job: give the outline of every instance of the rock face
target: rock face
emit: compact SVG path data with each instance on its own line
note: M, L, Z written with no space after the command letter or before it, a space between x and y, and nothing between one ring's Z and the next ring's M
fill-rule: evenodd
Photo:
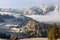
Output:
M36 24L35 23L35 22L31 20L30 19L26 25L26 28L29 29L29 28L34 29Z
M38 37L46 37L47 35L47 29L49 25L50 24L46 24L38 22L34 20L29 20L25 26L21 27L20 31L19 31L24 39L26 36L26 38L31 37L37 37L37 35L40 35ZM33 33L34 36L30 35Z
M59 10L59 5L56 5L55 7L55 11L59 12L60 8Z
M43 31L44 29L44 31L48 28L49 24L45 24L40 22L38 22L34 20L29 20L28 22L24 27L24 28L29 29L38 29L39 31L39 29Z

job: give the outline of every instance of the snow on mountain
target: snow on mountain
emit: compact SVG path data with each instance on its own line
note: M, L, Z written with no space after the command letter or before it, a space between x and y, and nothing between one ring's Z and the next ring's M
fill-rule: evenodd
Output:
M47 6L43 5L45 6L41 6L29 8L16 9L0 9L0 14L2 15L6 14L7 16L7 14L12 15L15 17L20 18L23 18L24 21L24 17L23 16L29 17L35 20L42 22L60 22L60 17L59 19L60 15L59 17L60 13L60 9L59 5L53 6ZM7 22L11 23L9 21ZM8 19L10 20L12 19ZM14 20L15 20L15 19L14 18ZM21 20L22 19L20 19L20 20Z
M45 15L49 13L50 12L55 10L55 6L40 6L38 7L37 5L36 7L28 8L24 8L20 9L20 14L25 15Z
M39 6L28 8L15 9L10 9L4 8L6 9L0 8L0 14L10 14L11 15L12 14L13 15L17 14L15 15L45 15L52 11L54 11L58 9L59 8L58 4L57 6L49 6L45 5L43 6ZM2 12L3 13L1 13L1 12Z

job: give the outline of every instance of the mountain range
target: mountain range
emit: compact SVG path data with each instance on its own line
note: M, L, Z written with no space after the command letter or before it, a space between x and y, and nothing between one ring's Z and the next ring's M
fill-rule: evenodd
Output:
M22 15L45 15L53 11L59 11L59 5L53 6L55 5L51 6L43 5L45 6L39 6L28 8L15 9L7 8L0 8L0 12L2 12L6 14L17 14L15 13Z
M25 36L25 37L28 36L27 34L30 34L26 32L27 30L32 31L34 28L35 30L40 30L41 31L41 35L40 36L43 35L43 36L46 36L45 34L47 34L47 29L50 24L56 23L60 25L60 8L58 4L57 6L38 6L38 7L32 7L33 8L11 9L11 8L5 8L3 9L3 8L0 8L0 30L2 30L2 31L0 31L0 33L3 31L4 32L7 33L8 32L8 33L15 34L15 33L18 33L18 36L20 31L18 31L18 30L21 30L21 29L25 31L22 31L22 33L24 33L25 35L22 34L23 37ZM17 29L17 32L14 30ZM44 34L44 33L46 33ZM13 29L12 29L13 28ZM9 35L10 35L10 34Z

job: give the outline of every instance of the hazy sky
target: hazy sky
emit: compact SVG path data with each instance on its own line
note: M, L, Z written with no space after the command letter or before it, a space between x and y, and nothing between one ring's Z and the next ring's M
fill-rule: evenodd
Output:
M43 5L48 4L48 5L60 3L60 0L0 0L0 8L19 8L30 7L37 6L43 4Z

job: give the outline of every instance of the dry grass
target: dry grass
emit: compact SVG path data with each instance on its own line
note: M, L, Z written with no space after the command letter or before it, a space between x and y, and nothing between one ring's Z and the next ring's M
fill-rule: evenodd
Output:
M49 40L46 38L29 38L27 39L19 39L22 40Z
M8 40L6 39L1 39L0 37L0 40Z

